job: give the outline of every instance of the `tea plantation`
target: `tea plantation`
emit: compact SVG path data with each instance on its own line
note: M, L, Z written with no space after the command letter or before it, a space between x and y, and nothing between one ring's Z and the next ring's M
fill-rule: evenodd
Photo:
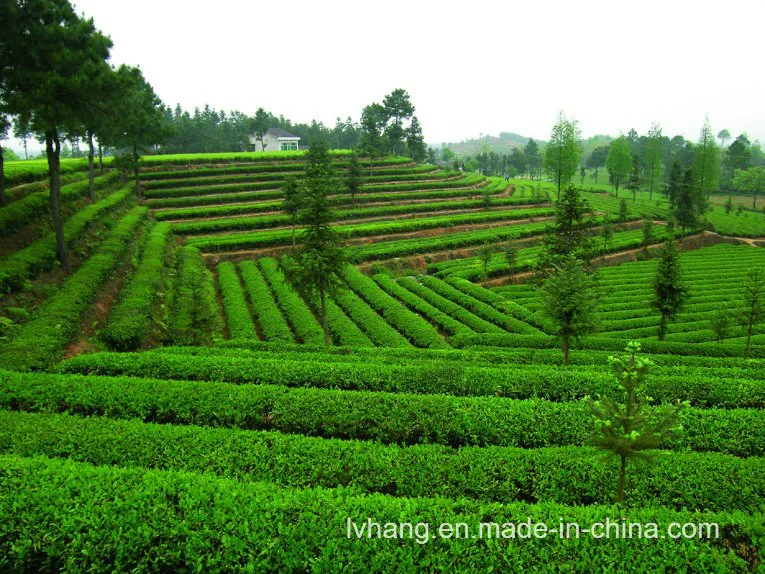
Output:
M625 198L628 209L598 253L598 329L571 350L571 365L563 366L559 340L529 274L542 250L542 235L555 216L555 189L547 182L486 177L395 157L361 158L361 188L352 198L341 184L329 198L347 262L325 304L331 345L325 345L318 297L306 296L283 262L293 248L293 218L283 210L284 182L305 172L304 152L147 156L141 161L141 201L121 172L107 165L95 178L95 198L90 203L82 162L66 167L62 190L65 241L72 254L69 274L56 264L54 232L48 227L45 171L8 171L8 201L0 216L0 571L305 572L408 571L635 571L762 572L765 540L765 323L754 324L745 360L747 302L743 288L751 269L765 269L765 218L762 213L727 214L717 206L708 213L709 230L677 239L687 300L661 342L657 337L659 314L651 305L658 250L666 235L667 201ZM623 398L608 360L635 340L654 364L644 379L650 417L666 403L686 402L679 415L680 430L650 452L652 460L628 466L625 503L617 505L618 459L606 458L591 442L596 427L584 397ZM607 521L658 524L658 537L476 537L480 523L576 523L584 527ZM428 539L355 534L369 520L375 523L428 523ZM613 222L621 201L601 191L585 190L581 195L592 205L595 241L606 218ZM718 536L673 537L667 527L674 525L717 524ZM468 524L469 536L450 537L437 530L440 524ZM340 182L350 166L349 154L331 152ZM714 325L723 307L729 320L722 338ZM503 250L517 246L517 259L510 263ZM645 218L655 222L647 237L642 229ZM496 251L487 258L480 252L489 242Z

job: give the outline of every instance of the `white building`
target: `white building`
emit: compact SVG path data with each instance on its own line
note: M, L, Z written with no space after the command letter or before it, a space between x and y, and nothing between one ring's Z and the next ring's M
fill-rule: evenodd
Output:
M259 134L254 134L250 135L249 140L253 151L290 151L299 149L299 145L300 137L294 135L280 128L269 128L263 136L263 142L259 138Z

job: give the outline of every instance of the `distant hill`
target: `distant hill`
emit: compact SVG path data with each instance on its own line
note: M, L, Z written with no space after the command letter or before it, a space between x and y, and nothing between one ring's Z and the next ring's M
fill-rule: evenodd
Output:
M478 138L471 139L460 142L448 142L444 144L432 144L434 147L439 148L444 145L460 156L467 155L474 155L485 151L486 152L494 151L496 153L505 154L510 153L513 148L518 147L523 147L528 143L529 137L510 132L501 132L499 136L485 135L481 134ZM535 140L541 147L545 144L544 140Z
M528 143L529 137L510 132L501 132L499 136L485 135L481 134L479 137L458 142L453 142L434 144L429 144L439 150L444 144L459 156L475 155L479 153L492 151L499 154L507 154L517 147L523 147ZM607 135L596 135L582 141L582 157L587 157L596 146L603 145L608 145L613 138ZM533 138L542 149L547 141Z

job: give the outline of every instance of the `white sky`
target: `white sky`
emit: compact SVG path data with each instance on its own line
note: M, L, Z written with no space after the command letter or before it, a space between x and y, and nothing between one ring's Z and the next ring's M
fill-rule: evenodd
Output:
M546 140L559 109L578 120L584 136L625 133L632 127L645 134L653 121L659 121L667 135L681 134L695 141L707 112L714 132L726 127L734 137L745 130L751 138L765 140L765 75L762 70L765 4L762 0L690 1L667 0L634 2L582 0L561 2L548 0L450 2L388 0L381 2L334 0L219 0L215 3L171 0L73 0L78 11L94 18L96 26L113 39L112 63L138 65L165 103L191 109L208 103L215 108L253 114L259 106L300 123L316 119L333 126L336 117L359 119L362 107L400 86L409 92L428 142L455 141L506 130Z

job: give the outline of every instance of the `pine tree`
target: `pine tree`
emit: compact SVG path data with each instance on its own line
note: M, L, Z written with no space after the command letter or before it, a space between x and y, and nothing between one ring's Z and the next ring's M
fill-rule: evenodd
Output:
M657 333L660 341L664 340L668 323L675 319L682 309L687 297L687 290L682 283L678 252L672 239L668 238L662 246L655 276L653 281L654 297L651 305L660 313L660 320Z
M594 331L597 327L596 307L598 299L596 292L597 286L595 277L585 271L581 262L574 255L568 255L559 262L545 280L541 288L543 303L543 312L550 320L555 327L555 332L561 342L565 365L569 366L569 355L571 343L578 342L586 335Z
M324 333L325 345L329 346L331 342L328 324L326 299L342 284L339 277L345 262L345 258L336 231L331 225L334 218L334 212L327 197L336 189L337 183L333 176L330 156L324 143L314 141L310 147L306 156L306 170L303 191L302 209L299 216L299 222L304 226L300 236L301 246L299 251L285 261L285 272L305 299L311 301L317 294L320 302L319 314Z
M662 406L650 413L646 409L651 399L643 394L641 387L649 369L653 364L650 360L639 357L640 343L630 342L627 346L628 357L609 357L611 367L623 393L623 402L619 403L611 397L600 397L596 400L588 397L586 400L590 414L595 418L595 433L590 443L620 459L617 492L617 500L620 505L625 501L626 470L628 462L635 460L650 460L650 455L647 451L655 449L682 428L678 423L681 410L688 406L688 402Z
M546 227L543 239L543 250L537 262L538 279L543 278L550 269L569 255L574 255L586 264L590 261L594 248L591 232L593 225L590 205L586 200L581 198L579 190L572 186L565 189L556 205L555 222L551 225Z

